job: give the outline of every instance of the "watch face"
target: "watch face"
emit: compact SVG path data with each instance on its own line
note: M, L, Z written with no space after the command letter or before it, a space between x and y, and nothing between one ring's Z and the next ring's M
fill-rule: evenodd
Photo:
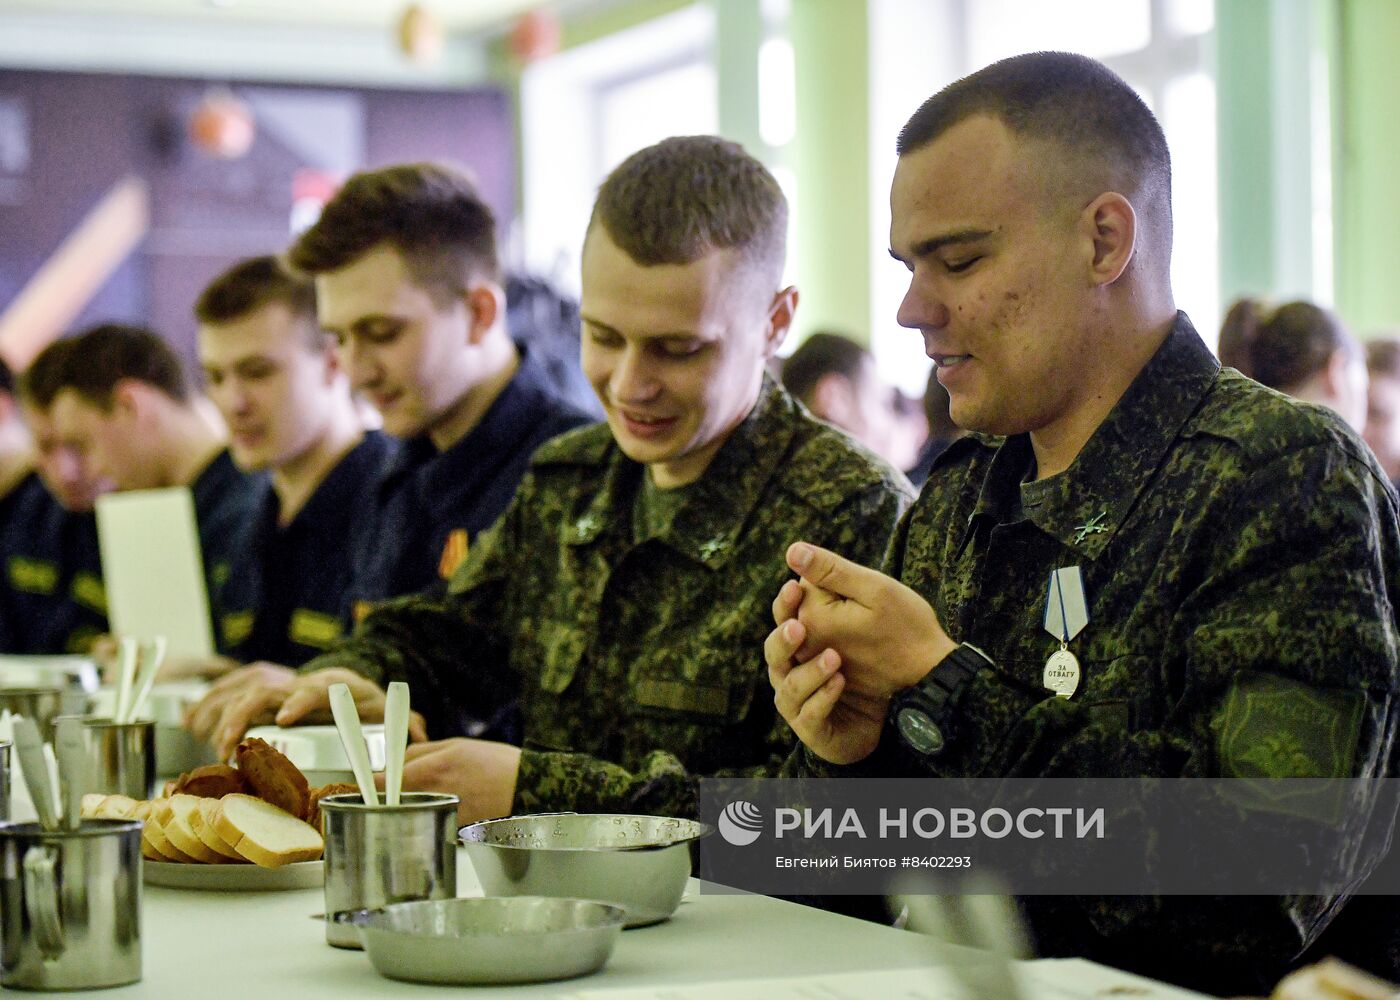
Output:
M918 753L925 755L933 755L938 753L944 748L945 740L941 728L923 711L917 708L906 707L899 710L897 717L897 728L903 740Z

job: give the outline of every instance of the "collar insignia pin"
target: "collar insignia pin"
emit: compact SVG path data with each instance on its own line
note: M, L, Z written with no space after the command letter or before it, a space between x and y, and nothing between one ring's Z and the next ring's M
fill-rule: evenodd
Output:
M721 551L726 547L726 541L722 538L714 538L704 543L700 546L699 551L701 558L707 560L711 558Z
M1107 513L1100 512L1084 524L1078 526L1075 530L1074 540L1076 544L1083 542L1089 535L1107 533L1107 527L1102 523Z

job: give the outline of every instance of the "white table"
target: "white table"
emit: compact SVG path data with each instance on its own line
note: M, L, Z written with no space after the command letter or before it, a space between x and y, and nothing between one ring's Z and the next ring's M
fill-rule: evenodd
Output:
M285 997L306 1000L445 995L465 989L394 982L380 977L362 952L332 948L324 942L324 924L308 918L324 909L321 890L247 894L187 891L146 886L143 907L144 979L139 984L100 993L56 995L242 1000ZM594 977L528 986L472 988L472 997L560 996L580 991L631 987L686 986L727 980L929 967L934 963L935 948L922 936L760 896L705 893L693 879L685 901L670 922L624 932L608 966ZM1146 988L1134 1000L1174 1000L1196 996L1079 961L1028 963L1040 981L1101 990L1106 975L1116 984ZM466 853L459 853L459 895L481 894ZM726 998L762 997L767 991L752 985L725 989ZM1034 1000L1089 994L1064 992L1052 987L1031 993Z

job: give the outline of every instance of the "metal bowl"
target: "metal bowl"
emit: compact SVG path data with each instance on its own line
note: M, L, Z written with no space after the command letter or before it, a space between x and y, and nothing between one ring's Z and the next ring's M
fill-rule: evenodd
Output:
M397 980L446 984L527 983L571 978L595 972L608 962L625 918L622 909L590 900L529 897L469 898L411 901L339 915L355 925L368 958L380 975Z
M462 828L459 832L484 892L494 896L547 896L594 899L625 908L627 928L668 920L679 904L691 869L690 843L714 831L712 826L688 819L610 814L544 814L486 821Z

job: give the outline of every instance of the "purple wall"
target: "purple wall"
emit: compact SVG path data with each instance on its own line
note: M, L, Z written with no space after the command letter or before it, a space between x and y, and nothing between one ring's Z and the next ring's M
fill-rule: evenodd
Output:
M6 170L5 135L0 131L0 306L5 305L112 183L131 172L145 177L151 189L152 228L148 238L85 309L78 326L109 319L149 324L167 337L188 360L194 361L193 301L208 280L240 257L283 250L290 239L293 178L306 167L339 177L359 169L421 159L443 159L470 168L504 227L514 214L514 144L509 103L501 91L432 92L232 83L234 92L253 107L258 123L257 137L245 158L219 161L193 147L183 125L210 85L200 80L0 70L0 126L6 109L22 108L28 164L21 171Z

